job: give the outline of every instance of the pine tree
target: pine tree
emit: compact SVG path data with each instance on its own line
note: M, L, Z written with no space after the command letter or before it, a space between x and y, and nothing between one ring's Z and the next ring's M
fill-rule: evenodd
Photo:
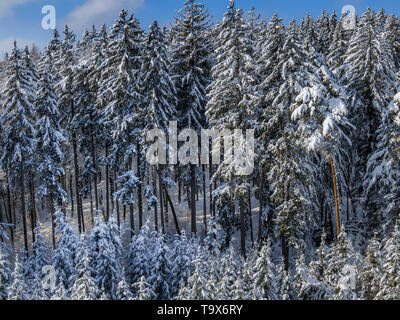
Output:
M98 97L100 101L100 105L103 110L102 120L106 126L111 129L110 135L113 140L112 155L109 155L115 158L121 156L120 161L120 172L128 172L132 171L132 159L135 152L140 153L136 150L138 139L138 130L135 129L143 119L140 116L138 110L143 97L140 92L140 70L142 63L143 41L143 32L139 26L139 22L132 16L128 17L128 12L122 9L119 19L111 28L108 39L108 45L105 51L106 58L100 67L102 71L102 79L101 81L102 89ZM133 204L129 205L131 229L134 230Z
M149 228L147 225L144 225L138 235L134 235L131 240L128 250L126 258L126 279L129 285L139 282L140 278L145 276L146 280L150 275L150 267L152 258L150 254L153 250L152 244L150 239Z
M78 230L80 233L85 231L81 199L80 183L79 179L80 175L78 140L79 139L77 129L78 129L76 116L78 112L74 97L74 68L76 61L76 54L74 46L75 38L75 34L70 30L68 26L65 26L64 33L64 39L61 44L61 50L59 58L56 64L60 71L60 81L56 87L56 91L59 101L59 110L63 116L61 119L64 130L72 148L73 160L76 206L77 208Z
M77 278L74 283L72 287L71 300L96 300L97 296L97 288L95 283L91 276L93 272L90 268L89 254L87 250L86 250L84 255L79 262L76 267Z
M186 285L189 277L194 270L192 262L193 258L191 250L191 242L189 242L183 230L182 235L176 235L174 241L173 241L171 258L172 264L171 273L172 277L171 286L171 296L173 297L177 295L182 284Z
M118 258L118 250L108 236L107 225L102 221L100 217L96 217L96 221L95 228L91 230L89 241L89 246L91 254L91 259L90 263L93 274L93 278L97 286L97 288L102 290L101 293L104 294L107 299L112 300L118 299L118 285L121 280L122 272L121 262Z
M169 252L169 249L162 234L159 234L156 240L148 279L147 280L152 287L155 294L155 298L159 300L167 300L171 298L171 264Z
M400 43L398 39L399 39L400 29L400 22L398 18L394 15L391 15L387 17L384 27L384 39L389 42L388 43L390 46L390 51L394 61L396 68L396 70L399 70L400 66Z
M124 276L122 276L122 279L118 285L119 292L119 296L118 299L121 300L133 300L133 296L128 284ZM124 272L123 273L124 275Z
M222 276L217 286L217 296L222 300L230 300L234 298L234 290L235 284L239 277L238 274L238 263L235 257L236 255L233 248L231 246L228 251L221 257L219 269L219 274Z
M212 76L214 80L209 87L207 110L206 114L209 118L210 126L222 133L224 129L231 130L238 128L243 129L249 129L253 127L254 115L254 90L255 80L252 65L253 58L249 54L251 42L248 37L246 24L241 9L236 9L232 1L222 21L217 27L217 40L220 44L216 51L217 63L212 69ZM232 134L227 134L224 138L235 142L235 158L226 157L214 175L213 180L217 178L222 179L221 189L230 191L233 198L239 202L240 214L241 246L241 255L246 257L246 213L250 205L247 200L249 187L246 175L242 173L243 165L242 160L247 163L248 159L252 152L247 147L247 140ZM227 154L233 154L233 147L223 151ZM222 193L216 192L215 196L224 197ZM226 215L234 214L231 210Z
M8 289L8 299L11 300L27 300L29 299L28 288L26 281L22 263L23 259L21 255L17 255L17 261L16 259L14 270L12 274L12 282Z
M195 266L195 270L188 280L188 286L182 286L178 295L177 298L183 300L203 300L209 296L208 289L206 286L207 282L207 279L204 273L204 262L201 257L201 253L199 249L197 255L193 262Z
M355 141L353 148L357 154L353 156L353 161L352 165L356 167L358 174L351 183L353 193L359 194L363 192L361 180L363 181L361 173L365 171L367 160L370 156L376 145L377 139L377 131L382 121L382 116L386 107L390 101L394 94L394 84L395 80L393 59L388 48L388 43L383 37L379 30L374 12L369 8L361 17L359 25L350 41L345 62L347 66L344 78L349 101L348 106L350 111L349 119L356 128L352 133L352 140ZM378 208L374 204L367 199L365 211L369 232L375 230L378 222L374 214Z
M325 275L325 283L330 293L331 299L347 300L348 299L355 299L355 294L353 285L357 285L357 281L354 277L358 267L358 257L357 257L352 244L348 238L346 232L342 229L336 244L330 248L329 253L327 258L329 262ZM348 274L351 270L352 274Z
M35 277L37 275L41 276L43 267L47 266L51 264L51 252L47 245L44 237L41 233L42 226L38 221L35 231L35 241L32 245L32 255L30 258L30 262L32 273Z
M133 285L138 289L136 289L137 295L136 299L139 300L153 300L156 296L156 295L152 289L151 285L147 282L144 276L143 275L140 279L140 281Z
M306 263L304 254L303 253L296 262L296 269L294 278L296 282L295 286L298 299L303 300L323 300L327 293L327 288L323 283L312 277L310 273Z
M41 77L38 84L37 97L35 102L36 122L37 156L38 167L37 168L41 179L41 183L38 188L38 194L40 198L49 197L49 202L48 211L54 212L56 203L60 204L66 201L67 195L60 182L60 178L65 174L62 164L65 156L64 154L63 145L66 141L59 124L61 116L58 107L58 101L54 91L54 77L51 69L53 66L54 60L49 49L44 54L39 63L41 71ZM52 234L53 248L55 248L55 226L53 216L52 217Z
M398 120L400 112L400 95L397 94L384 112L384 116L381 124L377 132L377 141L375 149L368 159L366 175L364 179L364 186L366 201L376 210L369 212L369 219L375 222L377 227L384 229L387 236L392 230L394 221L397 217L399 191L398 178L400 173L400 169L398 165L400 133Z
M207 102L207 87L209 83L211 66L210 51L210 39L208 38L209 14L204 5L193 0L187 0L175 19L175 23L172 28L172 39L173 37L171 58L172 64L172 71L177 89L179 118L181 128L191 128L197 130L207 127L205 109Z
M289 247L297 247L304 248L304 234L307 229L307 221L311 218L305 215L305 209L309 192L308 187L309 167L306 163L297 143L296 126L291 120L293 110L292 108L301 89L312 83L311 73L314 69L309 70L312 65L307 59L307 54L302 48L297 35L297 26L293 20L289 27L287 36L280 53L277 70L280 74L277 84L278 88L277 95L263 117L263 123L265 147L268 151L270 159L266 169L266 177L273 191L271 198L275 206L275 219L282 242L282 253L287 271L289 267ZM303 160L295 159L299 156Z
M363 265L361 271L360 269L361 275L360 279L361 285L361 290L364 299L369 300L373 300L376 296L380 290L380 283L383 275L382 272L382 263L381 246L375 234L375 237L371 240L367 249Z
M271 259L271 242L269 241L264 245L263 245L258 255L251 272L253 280L253 286L254 298L259 299L276 300L277 296L275 278L275 267Z
M9 285L12 278L11 277L11 268L9 260L9 256L6 250L8 250L1 243L0 246L0 300L6 300L8 296L8 294L7 289Z
M20 195L21 213L24 231L24 242L25 250L28 251L25 196L26 171L29 166L34 154L35 147L34 108L35 91L32 89L37 85L32 82L31 71L26 68L22 60L21 54L15 42L14 47L7 66L7 70L8 80L2 93L5 100L3 104L3 111L1 117L1 125L5 128L2 146L2 154L1 161L3 169L7 170L10 176L11 183L11 187L15 190L19 189Z
M61 286L64 291L68 291L73 284L72 282L74 275L74 269L75 263L74 259L78 240L74 230L69 223L68 218L64 216L63 212L58 208L54 215L55 215L56 231L57 239L56 248L53 252L53 265L56 271L55 278L55 285L61 289Z
M399 296L400 280L399 271L397 267L400 262L400 238L399 225L397 221L391 237L387 239L384 247L383 258L383 276L380 283L380 290L376 296L376 299L391 300L397 300L400 298Z

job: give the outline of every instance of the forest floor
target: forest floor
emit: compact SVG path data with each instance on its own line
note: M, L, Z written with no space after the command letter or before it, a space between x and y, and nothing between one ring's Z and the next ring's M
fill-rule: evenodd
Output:
M173 203L176 213L180 230L184 229L188 236L190 233L190 211L186 197L186 195L183 191L180 204L178 200L178 188L174 186L167 189ZM50 244L51 240L52 229L50 216L46 208L46 205L37 199L37 207L38 217L41 227L41 233ZM252 204L252 230L253 236L251 236L251 229L250 227L247 236L247 242L250 246L252 237L257 242L258 232L259 201L253 197L251 200ZM200 191L196 202L197 224L197 236L205 237L204 215L203 208L203 192ZM83 199L83 208L86 231L93 229L91 207L89 197ZM17 224L15 242L15 248L18 253L23 247L23 230L20 216L17 210ZM165 233L168 235L176 234L176 227L170 206L167 213L164 211L165 217L168 217L165 222ZM143 207L143 223L147 223L150 227L154 225L154 209L147 210L145 204ZM206 218L208 223L211 217L209 199L209 188L206 186ZM120 204L120 209L121 224L128 228L129 222L129 210L127 207L126 218L123 222L123 210ZM235 247L240 247L240 234L236 230L232 238L232 245ZM75 204L75 214L70 220L71 225L78 230L78 222L76 214L76 202ZM138 219L137 208L135 208L134 215L135 232L139 231L139 223ZM31 243L32 239L30 220L28 215L27 219L28 227L28 242ZM68 216L71 217L71 206L67 206L67 210ZM158 213L159 227L161 230L160 219L160 210L158 206ZM105 205L104 200L99 209L104 210ZM104 189L99 184L99 189ZM103 195L102 199L105 199L105 195ZM111 213L111 203L110 205L110 214ZM209 180L207 176L207 185Z

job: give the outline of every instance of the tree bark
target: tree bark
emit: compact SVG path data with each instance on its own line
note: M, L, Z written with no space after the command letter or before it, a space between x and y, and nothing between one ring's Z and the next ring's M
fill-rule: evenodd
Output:
M79 170L78 157L76 135L77 134L73 133L72 141L73 151L74 170L75 184L75 194L77 205L78 228L80 235L83 231L83 223L82 218L83 216L80 209L80 203L79 198L80 200L79 175Z
M56 228L55 223L54 215L55 211L54 204L54 198L53 191L50 191L49 209L50 211L51 216L52 234L52 240L53 250L56 249L55 229Z
M9 182L8 171L6 173L7 191L7 210L9 218L10 224L11 224L10 229L10 238L12 247L14 248L14 225L17 222L13 221L13 217L11 201L11 195Z
M105 148L106 150L106 170L105 174L106 190L106 220L107 222L110 216L110 187L109 174L108 155L108 146L107 144Z
M70 193L71 203L71 218L75 217L74 216L74 203L73 188L73 184L72 180L73 180L72 174L70 175L69 184Z
M96 213L99 209L99 206L98 191L97 168L96 152L96 148L94 140L94 136L92 133L91 138L91 145L92 161L92 165L94 169L93 177L93 181L94 187L93 189L95 197L95 203Z
M260 209L258 217L258 243L261 244L263 240L263 227L262 229L263 223L264 199L264 174L262 166L260 166L259 171L260 169L259 190L259 205Z
M34 233L36 226L36 212L35 193L34 186L33 175L31 174L29 182L30 192L30 202L31 200L30 209L31 228L32 236L32 243L36 242L35 241L35 231Z
M160 169L158 170L159 186L159 195L160 213L160 217L161 223L162 233L165 234L165 230L164 215L164 211L163 194L163 190L162 173L161 175L162 170Z
M141 230L143 226L143 197L142 184L140 183L138 187L138 210L139 226L139 230ZM143 176L142 178L141 152L140 143L137 139L137 176L139 179L141 183L142 181Z
M119 202L117 198L115 198L115 205L116 209L117 217L118 226L120 226L120 217ZM117 174L115 169L114 171L114 189L116 192L117 188Z
M330 155L330 161L332 173L333 181L334 194L336 213L336 217L337 235L337 241L339 241L340 229L340 220L339 203L337 190L336 175L335 168L333 160L333 159Z
M25 176L24 169L25 171L23 159L21 164L20 183L20 192L21 210L23 225L24 241L24 245L27 256L28 254L28 246L27 229L26 216L25 195Z
M241 196L240 199L240 221L241 229L240 227L241 246L241 254L244 259L246 259L246 213L245 202L243 198L243 196Z
M190 199L191 215L191 231L194 235L195 234L197 233L196 218L196 199L195 201L196 193L196 174L195 167L192 163L190 166L191 179L190 192Z
M158 214L157 205L155 205L154 208L154 223L155 231L158 232ZM156 175L156 171L154 168L153 175L153 184L154 194L157 198L157 188Z
M203 176L203 219L205 234L207 234L207 211L206 209L207 205L206 196L207 198L206 187L206 172L205 165L202 166Z
M90 206L90 210L91 222L93 228L94 226L94 210L93 201L93 197L92 182L90 178L89 183L89 190Z

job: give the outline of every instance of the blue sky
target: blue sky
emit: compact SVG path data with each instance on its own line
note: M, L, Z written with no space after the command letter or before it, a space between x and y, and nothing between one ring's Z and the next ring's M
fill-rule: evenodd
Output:
M61 30L66 23L70 24L79 36L83 31L85 27L90 27L93 23L97 25L105 23L109 26L115 19L121 9L126 8L134 12L140 21L143 28L147 28L154 20L158 20L161 25L168 25L176 14L177 10L183 6L184 0L0 0L0 55L10 49L15 38L21 47L34 42L43 47L50 38L53 31L41 29L41 21L44 16L41 11L44 5L53 5L56 10L57 28ZM323 8L330 13L334 10L339 13L344 5L354 5L358 14L362 13L369 7L378 10L383 7L387 13L393 13L400 16L400 4L398 0L334 0L328 1L311 0L236 0L237 6L247 11L251 6L255 6L258 12L267 20L276 12L287 22L292 19L301 19L307 12L314 16L318 16ZM228 0L198 0L204 3L215 20L222 17L228 4Z

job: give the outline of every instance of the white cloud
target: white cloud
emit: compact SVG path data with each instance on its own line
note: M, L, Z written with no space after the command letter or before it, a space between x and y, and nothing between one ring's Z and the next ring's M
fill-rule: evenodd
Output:
M116 18L121 9L127 9L132 10L140 8L144 5L144 0L87 0L86 3L76 9L68 15L66 22L71 28L77 32L84 30L82 29L90 28L92 24L99 25L109 22L111 20Z
M27 3L36 1L38 0L0 0L0 17L3 17L11 13L13 8Z

